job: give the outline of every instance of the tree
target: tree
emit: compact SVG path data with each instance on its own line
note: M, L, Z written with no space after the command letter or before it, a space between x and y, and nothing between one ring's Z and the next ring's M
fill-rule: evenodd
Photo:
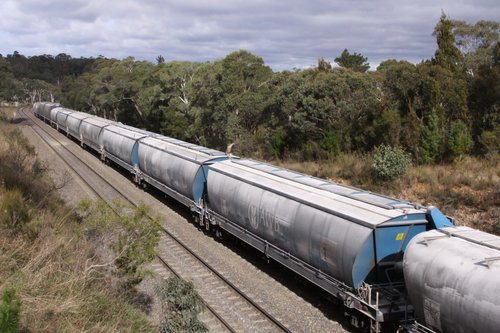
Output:
M278 135L280 146L284 140L288 153L295 153L299 159L315 158L322 158L341 151L348 152L354 150L365 150L372 145L373 132L370 123L370 118L376 110L380 109L379 102L381 98L377 83L372 75L356 72L342 68L337 68L330 71L321 71L314 69L280 75L282 80L277 86L272 109L275 117L280 120L276 129L283 129L287 132L283 140Z
M433 108L437 111L441 121L446 127L445 132L448 132L452 121L461 121L468 126L470 125L470 117L467 100L468 96L467 76L462 55L456 46L452 31L453 27L452 21L443 13L434 30L438 47L432 60L432 65L428 67L430 76L432 79Z
M25 101L29 103L33 103L39 101L49 101L54 102L56 96L59 95L58 88L55 86L45 81L36 79L30 79L26 78L22 79L23 95L25 97Z
M334 60L339 66L351 69L358 72L366 72L370 67L367 61L368 59L360 54L356 53L350 54L348 50L345 48L341 55Z
M438 124L438 118L436 114L432 113L429 118L427 124L423 128L422 132L421 145L421 151L420 156L423 163L431 164L437 162L441 156L443 143L443 135Z
M319 60L318 58L318 65L317 67L319 71L330 71L332 68L331 63L325 59L324 58L320 58Z
M393 146L397 145L401 145L416 158L419 154L420 133L423 121L422 120L431 109L425 104L426 92L426 80L428 75L421 70L423 66L417 66L406 61L387 60L381 63L377 70L376 74L381 76L381 85L386 101L385 109L374 121L377 126L379 135L386 138L382 143L388 144ZM382 131L385 127L386 131Z
M415 113L419 113L421 86L424 79L416 66L406 61L387 60L381 63L377 69L377 71L383 73L383 88L390 98L392 100L396 102L399 107L401 114ZM419 114L419 117L423 115Z
M401 145L404 140L404 135L409 134L408 131L403 131L402 118L399 108L391 102L379 113L375 113L373 121L374 140L372 140L374 146L382 144L393 146Z
M11 55L7 55L6 59L10 64L15 77L19 79L32 79L41 80L59 86L65 76L77 76L91 69L95 59L91 58L73 58L69 55L62 53L55 56L43 54L43 55L28 57L22 55L16 51Z
M443 12L434 30L433 34L436 38L438 47L432 62L442 67L455 73L464 71L463 61L463 57L460 51L455 44L455 39L453 33L453 22L448 18L444 12Z
M10 64L2 57L0 57L0 100L15 100L22 94L22 90L20 88L20 82L15 78Z
M500 39L500 23L493 21L480 21L473 25L465 22L466 21L452 20L452 32L454 36L456 46L458 47L464 58L465 66L471 75L475 76L480 66L490 66L493 64L494 56L494 50Z
M324 150L331 156L334 156L338 154L340 150L339 143L337 137L336 131L333 129L328 129L324 131L323 137L319 142L319 146Z
M104 66L99 70L95 78L93 91L100 100L99 104L112 112L112 119L134 126L142 127L145 117L144 105L140 103L139 96L140 92L144 87L144 83L151 75L154 65L145 61L136 61L131 56L121 61L106 62Z
M194 121L194 116L192 112L192 99L194 94L191 83L195 76L199 64L191 62L172 61L155 67L149 77L145 78L142 88L139 90L137 98L138 103L145 112L146 120L145 126L150 130L181 139L193 139L190 135L190 128Z
M157 64L159 65L165 63L165 59L162 55L158 55L156 58Z
M491 65L482 65L478 68L477 75L472 83L470 101L473 123L473 129L472 133L478 144L479 151L488 152L498 152L500 148L500 142L498 134L500 130L500 43L497 43L493 52L493 61Z
M448 144L452 158L461 156L468 153L472 146L472 140L467 127L464 123L460 121L455 121L457 122L452 123L449 137Z
M269 86L269 82L273 73L270 67L265 65L263 59L243 50L231 53L220 61L220 71L218 74L220 92L222 95L218 102L216 111L225 123L226 146L236 142L235 148L240 153L244 150L251 151L255 148L248 145L247 138L252 136L256 133L258 125L263 121L264 112L267 108L269 101L268 96L270 95ZM224 149L227 147L220 147Z
M221 78L222 65L220 61L210 63L206 63L199 66L193 79L190 84L193 94L191 100L191 109L194 116L194 121L191 127L192 131L192 135L195 139L194 142L213 148L221 149L225 148L227 144L225 135L227 120L227 115L224 109L220 105L224 96L221 84L222 76Z

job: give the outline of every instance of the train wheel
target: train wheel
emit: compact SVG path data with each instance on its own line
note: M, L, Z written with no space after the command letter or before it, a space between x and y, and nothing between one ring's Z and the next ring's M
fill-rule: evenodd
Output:
M223 238L223 230L218 227L215 227L215 232L214 232L216 237L218 240L222 240Z

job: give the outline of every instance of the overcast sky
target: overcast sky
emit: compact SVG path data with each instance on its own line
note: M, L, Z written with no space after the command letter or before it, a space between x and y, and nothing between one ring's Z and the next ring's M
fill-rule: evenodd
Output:
M407 60L416 63L433 56L436 46L432 32L443 10L451 18L474 23L480 20L500 21L500 0L415 0L411 1L367 0L141 0L1 0L0 5L0 53L4 55L17 51L26 56L65 53L75 57L96 57L100 55L122 59L129 56L154 62L159 54L167 60L211 61L222 58L234 50L245 49L263 58L265 63L277 71L286 69L305 68L316 65L319 57L332 61L346 48L351 52L357 52L367 57L374 70L380 62L389 59Z

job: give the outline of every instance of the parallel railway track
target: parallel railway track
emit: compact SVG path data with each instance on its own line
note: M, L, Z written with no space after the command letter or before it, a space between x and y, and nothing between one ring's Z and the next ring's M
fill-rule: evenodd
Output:
M290 332L282 323L249 297L197 254L186 244L170 231L162 226L163 233L159 245L158 261L165 269L182 279L192 282L204 301L210 317L214 317L206 321L211 331L218 332ZM81 158L67 147L67 143L63 142L60 133L56 133L52 127L38 125L43 121L38 119L30 112L23 108L22 112L34 123L32 127L35 132L67 165L88 187L94 195L109 204L112 209L111 202L119 199L128 203L134 208L138 205L104 177L93 169Z

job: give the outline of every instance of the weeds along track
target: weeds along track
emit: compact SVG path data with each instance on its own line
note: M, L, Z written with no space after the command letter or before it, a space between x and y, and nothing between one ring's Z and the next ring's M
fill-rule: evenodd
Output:
M208 311L203 313L201 318L208 326L211 332L291 332L286 327L232 283L224 277L224 275L198 255L174 233L161 226L163 231L159 242L157 262L154 266L156 272L162 275L171 273L184 280L192 282L196 290L203 300ZM23 114L32 121L34 131L64 162L73 172L92 192L95 196L103 200L118 214L112 204L118 200L128 203L132 207L139 205L120 190L70 149L67 142L63 142L63 136L49 125L38 119L28 109L22 109Z

